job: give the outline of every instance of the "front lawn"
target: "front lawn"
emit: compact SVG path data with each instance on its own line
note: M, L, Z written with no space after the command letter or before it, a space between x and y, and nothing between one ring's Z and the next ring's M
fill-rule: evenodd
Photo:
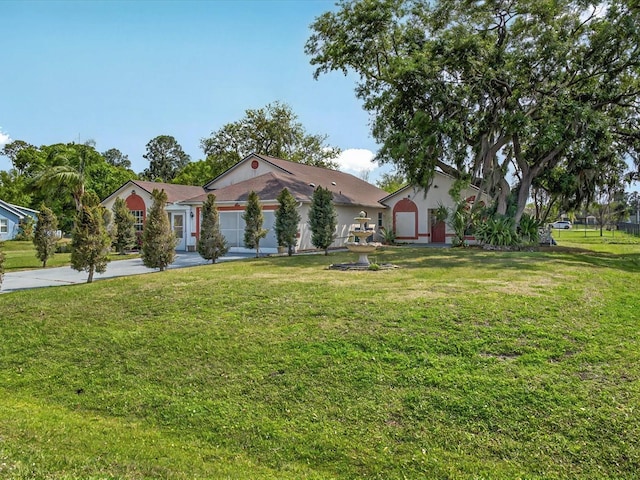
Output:
M640 247L640 237L634 236L621 231L611 230L603 230L602 237L599 229L594 229L590 228L586 229L582 226L575 226L570 230L553 230L553 236L560 245L566 245L595 251L603 253L618 254L633 253L638 251Z
M353 254L261 258L101 281L93 284L23 291L0 296L0 477L61 479L80 478L234 478L312 479L351 478L635 478L640 468L640 339L638 332L640 245L634 243L621 253L601 242L592 248L567 248L570 231L562 248L535 252L487 252L477 249L386 248L375 255L378 263L393 262L401 269L353 272L326 270L328 264L355 260Z
M1 247L5 254L5 271L10 271L34 269L42 268L42 262L36 256L36 251L32 241L16 241L12 240L3 242ZM47 268L65 266L70 265L70 253L57 253L47 261ZM111 261L132 258L140 255L136 253L127 255L122 255L112 252L110 256ZM64 241L67 245L67 250L71 249L69 248L70 239Z
M11 240L3 242L1 247L5 254L5 271L42 268L42 263L35 255L36 251L32 241L21 241ZM47 267L65 266L70 264L70 253L56 253L47 263Z

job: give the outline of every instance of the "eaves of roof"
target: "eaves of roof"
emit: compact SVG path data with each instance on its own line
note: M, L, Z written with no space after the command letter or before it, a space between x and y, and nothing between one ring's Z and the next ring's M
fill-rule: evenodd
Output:
M9 203L2 200L0 200L0 208L2 208L8 212L16 216L20 219L24 218L26 214L22 212L15 206Z

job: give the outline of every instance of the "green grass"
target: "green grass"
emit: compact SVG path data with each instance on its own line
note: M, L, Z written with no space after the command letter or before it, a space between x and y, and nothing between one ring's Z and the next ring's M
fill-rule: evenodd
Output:
M395 270L348 272L326 270L328 263L353 261L353 254L264 258L102 281L92 284L17 292L0 296L0 478L164 478L303 479L360 478L637 478L640 467L640 341L638 335L640 245L631 243L619 254L617 246L594 241L591 248L565 248L578 240L573 231L559 238L561 248L535 252L486 252L475 249L388 248L376 253L378 263L392 262L402 267Z
M12 240L3 242L1 247L5 254L6 259L5 264L5 271L12 271L34 269L42 268L42 262L36 256L35 247L31 241L16 241ZM57 267L70 265L70 253L57 253L47 261L47 268ZM138 254L128 255L119 255L113 252L110 256L112 261L116 260L133 258Z
M20 270L42 268L42 263L35 255L35 247L31 241L18 241L12 240L3 242L1 247L5 254L5 271ZM47 267L54 267L70 265L70 253L56 253L47 263Z
M589 249L603 253L621 254L637 252L640 245L640 237L633 236L620 231L609 231L603 230L602 237L599 229L585 229L581 226L577 226L570 230L554 230L553 235L559 245L567 245L580 248Z

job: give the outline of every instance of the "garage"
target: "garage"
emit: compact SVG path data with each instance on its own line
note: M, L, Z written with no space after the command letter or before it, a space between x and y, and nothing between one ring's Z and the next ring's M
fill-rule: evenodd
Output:
M219 214L221 232L225 237L230 248L244 248L244 236L245 222L242 217L244 210L238 211L220 211ZM264 221L263 228L268 229L267 236L260 241L260 250L269 248L273 249L277 249L277 240L274 227L275 221L275 216L273 211L263 211Z

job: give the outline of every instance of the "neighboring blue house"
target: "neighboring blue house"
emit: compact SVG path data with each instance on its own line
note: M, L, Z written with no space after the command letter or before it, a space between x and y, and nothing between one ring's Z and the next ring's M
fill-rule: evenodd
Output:
M37 211L24 207L11 204L0 199L0 241L9 240L13 239L17 234L20 221L27 216L30 216L37 221Z

